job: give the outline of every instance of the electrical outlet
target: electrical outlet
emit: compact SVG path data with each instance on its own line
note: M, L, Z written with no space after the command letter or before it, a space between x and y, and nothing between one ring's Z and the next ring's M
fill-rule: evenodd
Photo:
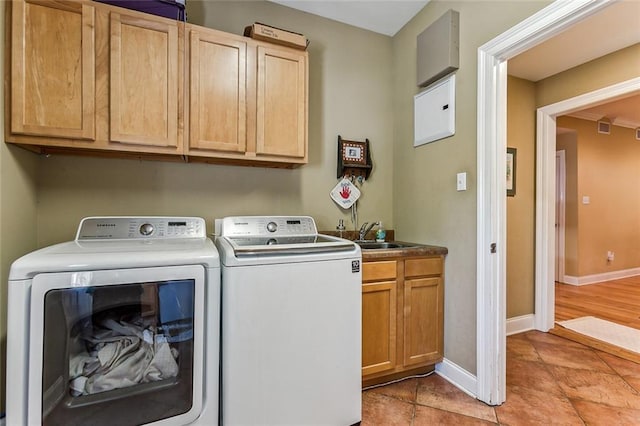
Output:
M607 261L610 262L614 261L615 253L612 251L608 251L607 254Z

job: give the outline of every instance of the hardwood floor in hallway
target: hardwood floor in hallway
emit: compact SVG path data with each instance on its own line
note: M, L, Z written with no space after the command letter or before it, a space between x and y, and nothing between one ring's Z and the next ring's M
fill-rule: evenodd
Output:
M560 321L585 316L593 316L633 328L640 329L640 275L637 276L599 283L580 286L559 283L555 283L555 315L556 321Z
M605 282L579 286L555 282L555 321L561 321L586 316L592 316L640 330L640 275ZM549 332L635 362L640 364L640 354L622 349L588 337L557 325Z

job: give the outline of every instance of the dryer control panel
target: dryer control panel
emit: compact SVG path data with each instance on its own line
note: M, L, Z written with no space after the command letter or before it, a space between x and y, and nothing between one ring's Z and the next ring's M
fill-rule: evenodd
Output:
M171 239L206 238L206 227L204 219L195 217L152 217L90 217L82 219L76 235L76 241L99 240L135 239Z
M228 237L245 237L302 236L317 235L317 229L313 218L306 216L246 216L242 217L227 217L222 220L221 224L220 235Z

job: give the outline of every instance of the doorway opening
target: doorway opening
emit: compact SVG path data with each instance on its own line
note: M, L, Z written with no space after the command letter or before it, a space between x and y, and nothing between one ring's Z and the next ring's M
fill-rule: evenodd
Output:
M592 2L554 2L541 11L485 44L478 49L477 150L477 329L477 352L476 397L489 405L498 405L506 400L506 257L506 178L506 114L507 60L559 34L570 27L610 6L613 2ZM546 332L553 323L553 291L549 291L549 283L554 284L555 247L548 242L554 241L555 207L555 116L566 111L538 110L537 138L544 134L547 139L537 142L547 144L537 149L536 203L536 268L535 327Z
M639 77L537 109L537 122L536 209L536 266L535 289L535 328L541 331L547 331L554 327L555 305L555 267L556 257L555 253L556 179L555 170L549 166L555 164L556 146L556 117L574 112L587 107L621 98L640 91L640 77Z

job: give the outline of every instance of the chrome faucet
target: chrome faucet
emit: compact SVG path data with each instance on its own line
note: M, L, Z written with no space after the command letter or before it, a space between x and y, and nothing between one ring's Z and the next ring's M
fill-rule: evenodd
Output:
M339 222L337 227L336 228L339 232L339 237L342 238L343 236L343 232L344 232L346 228L344 225L344 221L343 219L339 219Z
M368 222L364 222L366 223L363 223L359 230L359 234L358 241L365 241L366 236L371 230L375 226L379 225L381 223L379 222L372 222L370 225Z

